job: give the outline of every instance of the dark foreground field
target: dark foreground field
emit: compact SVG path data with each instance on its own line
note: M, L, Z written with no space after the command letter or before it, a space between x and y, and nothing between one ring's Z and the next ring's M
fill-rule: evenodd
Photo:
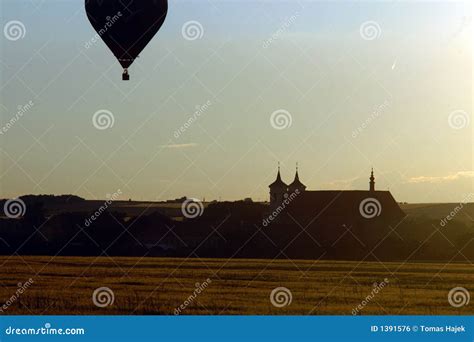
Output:
M472 303L456 308L448 303L448 293L454 286L473 290L474 272L471 264L438 264L420 263L416 264L313 261L192 259L80 257L1 257L0 264L0 314L150 314L173 315L180 306L179 314L335 314L350 315L354 313L363 314L474 314ZM287 293L280 298L286 306L278 307L270 301L271 291L278 287L286 287L291 293L291 304ZM93 303L94 290L107 286L111 291L102 298L95 298L103 308Z

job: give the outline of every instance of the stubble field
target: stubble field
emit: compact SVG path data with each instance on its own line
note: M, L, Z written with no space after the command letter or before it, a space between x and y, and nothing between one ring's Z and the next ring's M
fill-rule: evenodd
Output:
M0 257L0 314L130 314L171 315L175 314L194 315L216 314L321 315L334 314L345 315L426 314L449 315L474 313L474 305L469 303L455 308L448 300L448 294L454 287L461 287L472 293L474 280L473 266L469 264L396 263L284 260L144 258L112 257L6 257Z

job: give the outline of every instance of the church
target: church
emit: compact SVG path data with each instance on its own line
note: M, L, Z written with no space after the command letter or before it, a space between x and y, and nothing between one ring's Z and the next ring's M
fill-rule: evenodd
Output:
M295 175L293 181L288 185L282 180L279 165L278 168L276 179L273 183L269 185L270 193L270 211L277 212L283 211L294 220L302 221L300 223L319 222L345 224L352 224L358 222L370 220L379 220L390 221L402 219L405 215L389 191L377 191L375 188L375 180L373 168L370 175L368 190L307 190L307 187L300 181L297 164Z

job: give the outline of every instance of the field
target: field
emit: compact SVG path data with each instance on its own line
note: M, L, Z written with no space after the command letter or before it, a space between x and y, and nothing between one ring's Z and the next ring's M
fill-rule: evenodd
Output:
M334 314L349 315L357 313L362 315L407 314L474 314L474 305L470 304L457 308L448 303L448 292L456 286L472 290L474 275L472 264L451 264L447 265L423 263L371 263L288 260L242 260L202 259L78 257L0 257L0 306L0 314L148 314L173 315L180 306L179 314L291 314L312 315ZM291 304L281 307L274 306L270 299L271 291L278 287L284 287L291 291ZM92 298L95 290L102 287L109 287L113 293L114 300L112 304L103 298L109 306L101 307L95 305ZM26 287L30 277L32 282Z

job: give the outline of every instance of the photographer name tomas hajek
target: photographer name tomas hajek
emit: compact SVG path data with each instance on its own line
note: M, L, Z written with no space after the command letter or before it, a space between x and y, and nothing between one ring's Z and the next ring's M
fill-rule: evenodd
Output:
M22 294L34 283L34 279L30 278L24 283L18 283L18 287L14 294L0 307L0 313L4 312L19 299Z
M428 326L420 325L419 330L420 331L426 333L455 333L453 334L461 333L465 333L466 331L465 327L463 325L457 326L458 325L453 326L449 325L443 326Z
M192 294L189 296L187 298L181 305L174 310L174 315L180 315L182 312L184 310L190 305L192 304L199 294L201 294L209 285L212 281L209 277L201 284L197 283L195 284L195 288Z

